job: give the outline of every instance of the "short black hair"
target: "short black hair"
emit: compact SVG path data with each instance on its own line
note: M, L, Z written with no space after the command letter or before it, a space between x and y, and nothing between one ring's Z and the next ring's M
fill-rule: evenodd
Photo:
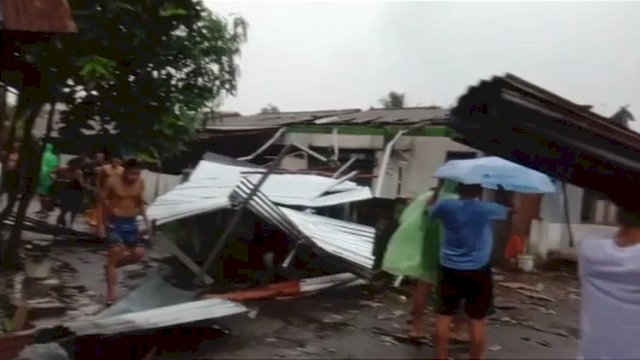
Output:
M122 165L125 170L134 169L141 169L141 165L140 163L137 159L133 158L129 158L124 161Z
M468 198L478 198L482 196L483 189L481 185L477 184L464 184L460 183L462 184L458 184L457 189L458 193L461 197Z

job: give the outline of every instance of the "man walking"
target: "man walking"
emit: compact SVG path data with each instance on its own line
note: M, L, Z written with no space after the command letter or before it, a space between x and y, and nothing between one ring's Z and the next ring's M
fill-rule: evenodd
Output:
M99 192L102 194L103 188L110 178L114 177L118 177L123 174L124 170L121 159L113 156L110 159L109 163L102 166L98 169L97 180L97 187ZM102 203L100 196L96 208L96 218L98 233L99 237L106 235L100 229L104 229L104 225L107 219L106 209Z
M117 268L138 262L144 257L145 251L137 224L137 217L141 214L145 222L146 230L150 235L151 227L147 217L144 199L144 191L145 185L141 175L141 168L137 160L131 159L124 162L122 175L114 175L107 179L102 188L102 199L107 218L106 229L100 229L106 231L109 247L107 261L105 268L107 287L107 304L112 304L116 301Z
M481 201L482 189L481 185L472 185L458 184L459 199L447 199L439 201L431 210L431 217L441 221L445 230L444 239L441 250L440 267L440 283L438 305L438 315L436 323L437 358L442 360L447 359L447 349L452 318L458 311L463 299L465 312L470 320L469 330L471 340L470 359L483 359L486 340L486 325L485 318L492 312L493 293L492 274L490 264L490 257L493 245L492 221L507 219L509 209L496 203Z
M620 205L619 216L620 229L613 237L604 239L586 239L580 244L579 259L579 272L582 289L582 302L580 332L580 356L585 359L640 359L640 345L638 345L638 335L640 331L640 205L636 204L633 207Z

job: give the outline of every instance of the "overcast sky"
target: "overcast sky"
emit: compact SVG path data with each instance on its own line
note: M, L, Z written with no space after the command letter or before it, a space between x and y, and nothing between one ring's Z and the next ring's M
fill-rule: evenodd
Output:
M244 46L240 64L241 74L236 97L226 99L222 108L247 114L258 112L267 102L278 106L281 111L378 107L378 100L391 90L405 93L409 105L430 105L451 106L468 86L496 74L512 73L576 102L594 105L596 111L608 116L623 105L630 105L638 120L632 126L640 131L640 2L596 2L463 3L441 2L261 2L221 2L204 0L210 8L221 15L240 14L249 22L249 42Z

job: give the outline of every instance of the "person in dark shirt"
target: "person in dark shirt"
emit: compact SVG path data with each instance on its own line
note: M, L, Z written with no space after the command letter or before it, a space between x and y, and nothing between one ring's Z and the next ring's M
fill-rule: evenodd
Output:
M83 193L85 186L82 168L84 159L80 156L69 161L67 166L54 170L51 176L56 180L59 190L57 195L60 206L60 213L57 219L57 226L72 226L75 219L82 207L83 197ZM71 214L70 222L67 224L67 214Z

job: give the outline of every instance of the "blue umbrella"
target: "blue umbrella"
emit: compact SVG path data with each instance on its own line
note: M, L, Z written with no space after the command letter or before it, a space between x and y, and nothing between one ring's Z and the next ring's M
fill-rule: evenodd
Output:
M551 193L555 192L555 187L551 179L547 176L541 173L498 157L482 157L482 158L463 160L453 160L446 163L437 170L435 174L436 178L452 180L464 184L479 184L485 188L496 189L500 186L506 190L523 193Z

